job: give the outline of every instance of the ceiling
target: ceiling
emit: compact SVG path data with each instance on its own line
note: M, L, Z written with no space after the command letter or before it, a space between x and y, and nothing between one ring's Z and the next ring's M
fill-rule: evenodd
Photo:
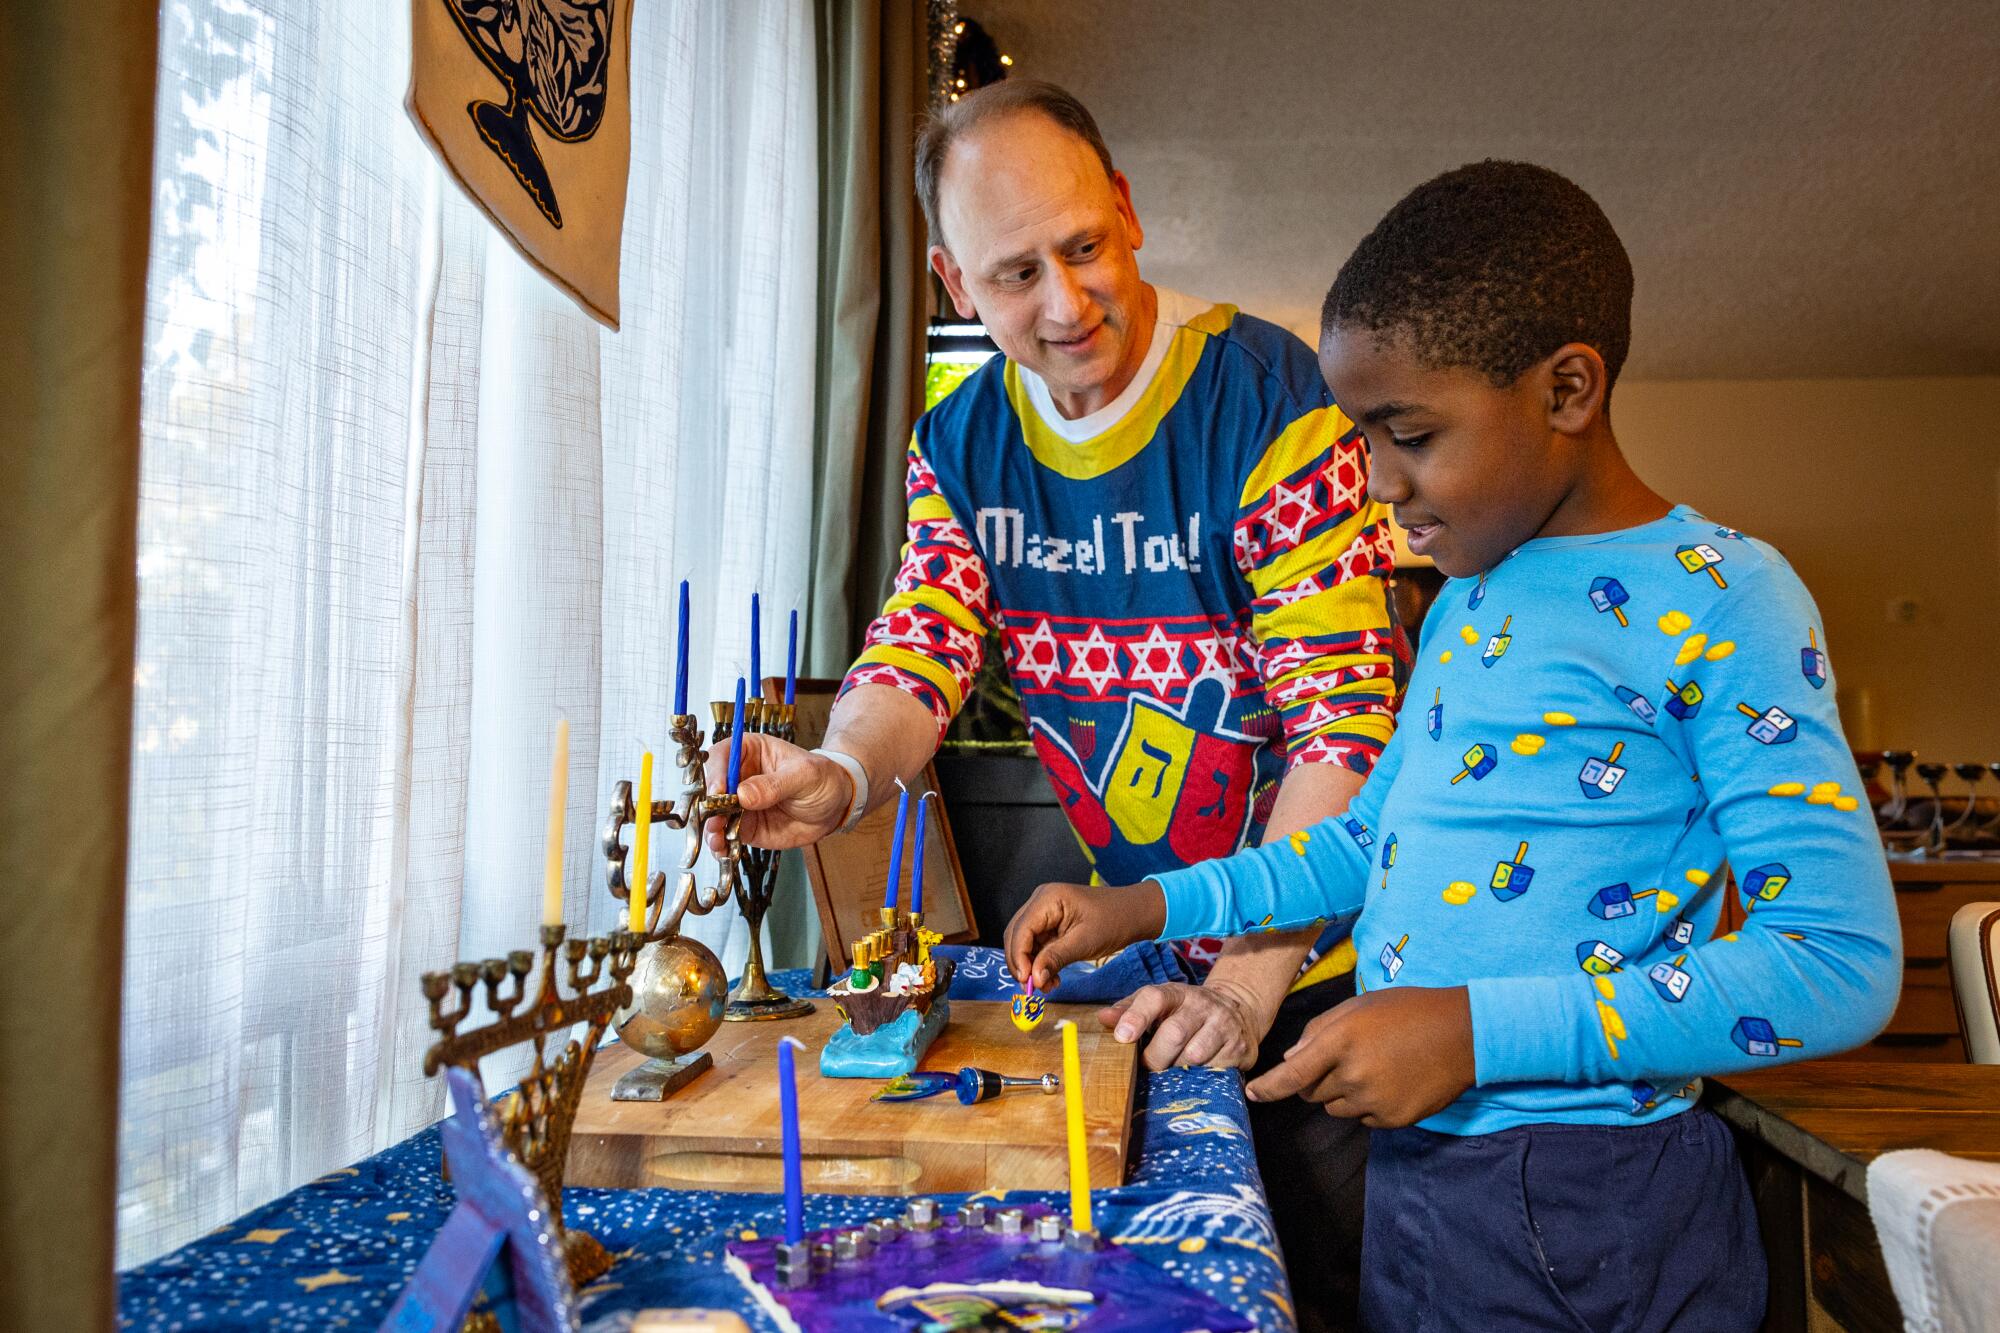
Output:
M1573 4L1524 0L1326 4L1288 0L959 0L1013 58L1015 74L1055 80L1090 105L1133 189L1146 236L1141 268L1149 280L1238 305L1312 336L1322 295L1348 251L1404 191L1441 170L1486 156L1529 159L1564 171L1598 198L1630 249L1637 274L1634 343L1627 375L1648 379L2000 374L2000 0L1830 0Z

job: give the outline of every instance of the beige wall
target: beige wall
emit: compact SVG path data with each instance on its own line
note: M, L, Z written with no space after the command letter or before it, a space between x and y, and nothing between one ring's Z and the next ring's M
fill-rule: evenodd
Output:
M1615 430L1634 466L1655 489L1782 549L1821 607L1850 740L1859 748L1912 747L1937 761L2000 760L2000 412L2000 377L1841 380L1631 382L1618 386L1612 411ZM1889 607L1914 601L1914 622L1892 623Z

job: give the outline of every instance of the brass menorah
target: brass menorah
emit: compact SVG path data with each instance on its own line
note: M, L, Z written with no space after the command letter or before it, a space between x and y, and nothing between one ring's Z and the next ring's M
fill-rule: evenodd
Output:
M683 774L683 789L677 798L652 800L651 821L685 834L675 890L670 903L665 892L666 871L653 871L648 877L644 944L676 939L686 913L704 916L733 898L745 918L749 936L748 955L739 984L729 997L724 1021L787 1019L813 1012L812 1002L789 996L769 983L761 950L761 927L775 892L780 852L743 845L739 833L742 810L736 794L707 791L706 766L710 751L703 748L696 714L676 714L670 722L670 739L677 745L675 764ZM616 784L602 839L609 892L622 902L630 897L623 830L637 819L632 784L622 780ZM792 740L795 726L795 706L755 697L744 701L748 731ZM715 883L702 887L695 871L703 848L703 831L711 819L724 820L725 851L717 856ZM730 740L735 724L733 702L714 702L711 747Z
M542 926L539 982L530 990L528 978L535 970L535 955L526 949L478 962L458 962L448 971L424 973L421 986L430 1006L430 1024L441 1036L425 1053L424 1073L434 1075L445 1066L463 1067L476 1077L482 1057L525 1041L533 1046L533 1062L516 1090L493 1104L508 1146L539 1179L563 1235L564 1256L573 1283L580 1286L608 1271L613 1260L589 1233L561 1228L562 1186L572 1126L594 1054L615 1014L632 1001L631 977L641 940L626 930L590 939L567 939L564 925ZM458 1029L472 1013L477 990L493 1021L462 1033ZM552 1059L546 1046L580 1023L587 1031L581 1042L572 1035ZM558 981L559 961L567 978L567 994ZM454 990L455 1005L445 1008Z

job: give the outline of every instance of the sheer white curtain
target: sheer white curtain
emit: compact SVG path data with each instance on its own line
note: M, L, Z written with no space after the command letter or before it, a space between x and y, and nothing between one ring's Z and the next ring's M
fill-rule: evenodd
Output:
M602 332L523 264L442 175L405 120L407 0L300 5L274 0L169 0L163 11L155 234L150 282L120 1186L120 1264L146 1260L273 1195L393 1142L437 1116L442 1098L419 1068L428 1035L417 973L533 940L552 724L562 714L573 728L566 880L571 928L605 929L616 920L592 844L613 781L634 775L641 747L665 750L675 582L694 582L694 692L718 698L746 666L749 592L765 593L767 662L781 662L784 609L803 601L808 555L815 201L814 50L810 0L644 4L635 15L633 161L623 261L623 333ZM733 967L743 955L741 918L724 911L695 924Z

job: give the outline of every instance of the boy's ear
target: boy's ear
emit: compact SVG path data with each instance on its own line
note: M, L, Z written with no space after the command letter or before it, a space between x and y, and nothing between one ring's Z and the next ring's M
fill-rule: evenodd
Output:
M1568 343L1557 349L1546 362L1547 370L1549 423L1552 430L1565 435L1580 435L1603 413L1609 390L1609 377L1601 356L1594 348L1582 343Z

